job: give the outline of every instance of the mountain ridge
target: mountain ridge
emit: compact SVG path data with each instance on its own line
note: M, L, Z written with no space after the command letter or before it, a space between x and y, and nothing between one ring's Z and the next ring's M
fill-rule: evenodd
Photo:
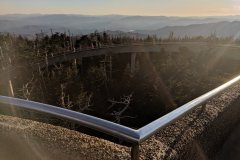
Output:
M131 32L131 34L135 34L156 35L159 37L169 37L170 32L174 32L174 35L178 37L189 36L208 36L216 31L219 36L229 36L236 35L239 26L240 16L236 15L237 16L203 17L177 17L155 16L136 16L114 15L97 16L85 15L59 14L49 14L45 15L39 14L28 15L22 14L11 14L9 15L0 15L0 32L13 32L17 34L26 35L34 35L42 31L46 33L50 33L50 29L53 29L54 32L64 32L70 30L72 34L86 34L96 31L94 30L103 31L121 31L126 33Z

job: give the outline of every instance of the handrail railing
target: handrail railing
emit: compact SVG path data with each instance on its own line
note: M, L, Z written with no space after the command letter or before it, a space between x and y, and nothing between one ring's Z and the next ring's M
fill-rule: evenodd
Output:
M240 82L240 75L235 78L211 91L193 100L171 112L160 118L141 128L136 130L122 125L118 124L92 116L77 112L50 105L20 99L11 97L0 96L0 103L12 105L19 108L32 110L38 112L50 114L54 116L75 122L98 131L106 133L129 142L133 144L132 151L132 159L138 159L138 152L139 144L164 127L174 122L194 109L199 106L203 104L207 103L207 101L215 97L227 89L235 84L235 83Z
M143 141L155 133L159 130L171 123L179 119L194 109L199 106L207 103L207 101L217 96L224 91L235 84L235 83L240 82L240 75L235 78L220 86L195 99L176 109L162 117L156 120L145 126L140 129L140 142Z
M26 109L38 112L45 113L49 114L58 118L60 118L75 122L85 126L89 128L103 132L117 137L125 140L132 143L138 142L139 137L137 136L139 135L137 131L133 129L108 121L103 119L88 115L78 112L58 107L46 104L30 101L11 97L1 96L0 97L0 103L5 104L12 105L19 108L24 109Z

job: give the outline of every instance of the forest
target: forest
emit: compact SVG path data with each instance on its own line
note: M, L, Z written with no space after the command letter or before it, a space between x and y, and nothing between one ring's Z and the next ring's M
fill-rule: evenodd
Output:
M26 38L19 35L2 33L0 37L0 95L13 96L19 98L30 100L53 105L99 117L105 119L134 128L139 128L160 117L178 107L211 90L229 80L239 73L240 65L239 60L229 58L227 53L219 57L215 50L204 51L200 54L192 51L185 47L179 48L177 52L171 52L162 48L158 53L140 53L136 55L136 68L134 73L131 72L130 62L130 54L103 55L103 56L88 57L67 62L59 63L49 66L47 64L48 59L64 53L70 53L79 50L95 49L108 46L151 43L174 42L204 42L212 44L240 44L239 40L232 39L234 37L218 38L213 34L208 37L194 37L176 38L172 32L167 39L161 39L154 36L149 36L146 38L140 38L132 36L114 36L104 32L96 32L87 35L75 36L71 36L67 33L54 33L47 35L42 33L38 34L32 39ZM23 117L42 121L46 121L68 127L74 127L66 122L60 122L47 115L40 115L25 111L19 111L18 115ZM38 62L45 62L47 67L42 68L37 65ZM9 111L0 110L3 114L10 114ZM168 100L164 96L165 92ZM212 62L217 59L216 63Z

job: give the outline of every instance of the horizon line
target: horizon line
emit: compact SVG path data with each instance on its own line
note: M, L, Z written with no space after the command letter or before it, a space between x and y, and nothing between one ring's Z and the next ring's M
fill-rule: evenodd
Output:
M178 17L182 18L187 17L194 17L198 18L197 17L201 18L206 17L231 17L240 16L240 14L236 14L222 15L203 15L205 16L197 15L182 16L176 15L142 15L132 14L134 15L128 14L81 14L75 13L77 14L73 13L11 13L1 14L0 12L0 16L18 15L43 15L41 16L48 15L66 15L83 16L97 16L95 17L102 16L131 16L148 17Z

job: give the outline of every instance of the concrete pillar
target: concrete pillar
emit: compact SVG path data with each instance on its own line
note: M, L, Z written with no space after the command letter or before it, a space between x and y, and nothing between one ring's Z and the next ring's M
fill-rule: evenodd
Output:
M109 75L110 73L109 77L112 78L112 56L110 54L109 59L109 71L110 69Z
M78 61L79 65L82 65L83 61L82 63L83 59L81 56L79 59L78 57Z
M78 64L80 67L80 73L83 73L83 57L79 57L78 60Z
M73 63L75 67L76 65L77 67L77 59L74 59Z
M136 53L131 53L131 66L130 64L131 68L131 73L134 74L136 69Z

